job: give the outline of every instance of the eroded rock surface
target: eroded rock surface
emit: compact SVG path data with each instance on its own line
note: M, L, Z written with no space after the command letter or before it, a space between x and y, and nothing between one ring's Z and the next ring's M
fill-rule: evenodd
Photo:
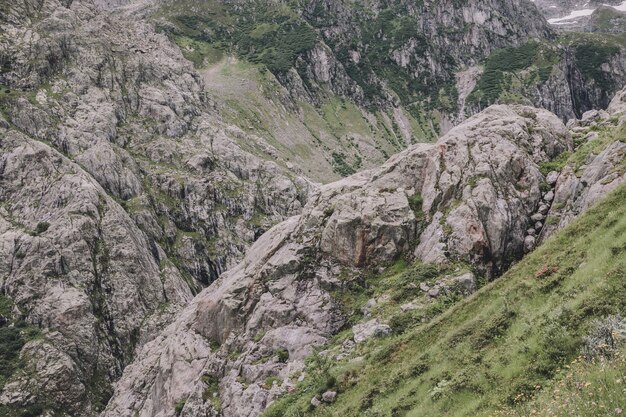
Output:
M111 11L105 9L120 2L106 2L38 0L3 3L0 15L0 249L2 253L0 287L15 304L15 315L42 329L42 340L33 341L23 349L24 369L10 377L0 396L0 407L38 407L63 415L93 416L104 408L112 392L111 383L118 379L140 345L152 339L181 307L228 268L238 263L247 247L271 226L300 212L314 184L250 150L258 144L241 130L224 122L204 92L202 82L192 65L168 39L138 17L148 5L140 3Z
M315 347L323 344L345 324L345 318L331 292L341 285L342 270L355 270L363 266L384 264L407 254L428 261L444 262L449 259L463 259L493 274L523 254L524 238L534 212L541 200L540 184L544 181L537 164L555 157L572 146L569 134L557 117L545 111L526 107L494 106L455 129L434 145L417 145L392 158L383 166L323 187L312 196L302 214L275 227L254 244L243 261L198 296L160 336L144 346L116 386L116 391L103 416L174 416L176 403L182 408L181 415L204 407L225 416L256 416L275 398L290 389L300 376L304 359ZM207 390L217 393L205 401L199 393Z

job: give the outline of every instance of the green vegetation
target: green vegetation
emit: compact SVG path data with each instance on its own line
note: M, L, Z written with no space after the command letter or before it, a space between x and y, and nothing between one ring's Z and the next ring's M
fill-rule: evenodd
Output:
M355 41L337 44L335 39L329 38L324 39L336 52L336 56L343 64L351 78L361 86L367 99L372 102L383 99L385 94L381 85L374 82L375 77L382 79L400 98L401 102L417 113L421 111L437 109L448 111L456 111L458 94L454 83L424 69L417 78L412 67L417 64L416 59L431 51L431 45L412 19L406 4L389 5L374 16L370 13L356 14L361 17L355 22L361 30L358 45ZM410 66L400 65L389 57L391 52L400 48L410 42L413 43ZM323 29L335 24L333 17L326 15L323 10L317 10L312 19L317 28ZM367 53L361 54L360 60L356 62L350 57L350 52L360 50L359 45L367 45ZM442 63L451 71L455 64L453 59L448 56L441 59Z
M175 43L179 46L185 58L193 62L196 68L200 68L208 64L213 64L219 62L224 56L224 51L214 47L209 43L205 41L184 36L174 36L173 39Z
M580 416L611 417L625 413L626 402L624 390L626 386L626 348L622 348L617 356L609 360L605 358L595 358L590 361L586 361L581 358L574 359L570 364L565 366L560 378L547 389L539 393L536 398L515 408L507 408L497 413L494 417L521 417L528 416L563 417Z
M586 44L578 46L575 56L577 65L583 74L587 78L595 80L602 89L610 88L610 80L605 72L601 68L601 64L608 62L611 57L617 54L620 50L617 46L611 45L599 45Z
M545 162L540 165L540 169L541 173L545 176L552 171L556 171L560 172L567 163L571 155L571 152L563 152L553 159Z
M7 296L0 295L0 333L0 391L8 381L10 381L13 375L21 371L25 368L25 362L20 356L20 351L26 343L39 337L40 333L39 329L27 323L20 318L13 316L13 303ZM33 417L41 415L44 409L42 405L38 404L33 404L23 407L5 406L0 404L0 415L8 417Z
M21 369L24 365L19 356L21 349L27 342L39 336L39 330L25 322L21 318L15 319L12 314L13 304L9 298L0 294L0 318L2 322L0 326L0 390L15 372Z
M308 361L307 376L295 392L276 401L266 412L265 416L404 416L529 415L528 410L540 410L543 415L615 415L615 408L626 409L626 398L623 394L624 376L623 348L611 358L596 359L583 363L578 359L594 330L595 320L626 313L626 232L626 187L622 186L605 200L575 221L498 279L484 287L470 298L443 306L440 314L425 322L417 315L403 330L386 339L371 340L357 347L353 355L365 357L363 361L336 361L314 354ZM446 273L423 265L407 275L408 266L401 262L381 276L368 278L362 289L350 288L351 295L337 294L340 300L357 308L374 292L381 291L385 285L397 293L399 305L413 287L402 282L414 282ZM315 408L310 405L310 399L328 386L328 380L339 394L336 403ZM558 412L551 409L556 394L571 400ZM340 345L349 334L343 331L325 350ZM386 305L372 314L385 317L394 304ZM594 409L592 401L605 407ZM577 369L571 369L575 360ZM583 389L578 383L584 381Z
M602 7L596 10L592 15L590 25L593 31L602 32L624 32L626 29L626 15L612 8Z
M203 393L203 401L210 401L213 406L215 410L221 410L221 401L219 397L219 378L209 374L205 374L202 378L202 380L205 385L205 389Z
M275 353L278 359L278 361L284 363L288 361L289 357L289 353L286 349L282 348L280 349L278 349Z
M588 33L568 33L562 35L555 44L533 40L519 47L506 48L493 52L484 65L484 71L467 100L468 104L483 108L496 102L505 103L525 102L527 97L537 86L546 82L552 74L559 70L559 64L564 58L564 53L568 50L573 53L576 65L587 82L592 82L602 89L607 91L615 87L611 74L602 70L602 64L607 63L626 46L626 34Z
M424 213L422 210L423 202L423 198L421 194L420 193L416 193L412 195L412 196L408 198L409 206L413 211L417 219L421 219L424 217Z
M410 16L406 5L389 6L375 15L361 10L361 5L355 4L354 25L361 30L359 45L348 39L343 40L333 35L327 36L326 29L336 25L335 18L322 7L303 13L303 5L299 2L273 2L251 1L244 8L235 3L226 3L210 0L200 5L186 1L172 3L157 14L157 26L177 43L185 55L199 67L216 62L225 54L235 54L240 58L268 69L280 78L289 70L295 69L303 80L305 88L323 97L327 92L317 91L310 81L307 69L297 64L297 58L323 40L331 47L351 78L362 88L365 98L365 105L376 111L381 103L389 100L388 93L378 79L383 79L387 90L392 89L406 107L408 113L424 127L423 135L433 138L436 134L430 122L434 110L452 112L457 109L458 94L454 81L425 69L418 77L413 68L417 64L413 58L410 66L400 65L390 58L391 52L410 42L415 44L413 57L420 56L430 48L429 43ZM442 57L443 62L451 71L455 64L451 57ZM360 50L360 59L356 63L351 54ZM196 14L188 14L191 8ZM421 118L429 119L423 124Z
M565 163L570 165L576 173L586 162L590 155L597 155L603 151L611 144L617 141L626 142L626 125L622 125L616 128L610 127L604 127L599 130L598 134L595 138L584 141L572 154L566 153L556 159L554 164L550 163L541 166L542 172L551 168L563 167ZM626 164L624 161L618 168L621 174L626 172Z
M34 236L37 236L47 231L50 225L48 222L42 222L38 223L33 233Z
M333 162L332 160L333 168L334 172L344 177L354 174L356 171L346 160L346 155L341 152L333 152L332 154Z
M184 400L179 400L175 405L175 414L176 416L180 416L183 410L186 403L186 401Z
M159 28L170 35L181 47L184 54L198 66L202 66L207 58L209 63L219 60L225 50L232 51L251 62L262 64L274 73L283 73L292 68L298 55L314 47L317 39L316 32L286 4L261 2L250 2L243 8L222 4L211 1L199 13L192 15L187 14L189 5L182 2L172 5L163 12L175 26L163 25Z
M559 56L555 50L549 46L536 41L532 41L519 47L507 48L496 51L486 60L484 71L475 88L468 98L468 103L477 105L481 107L485 107L496 102L503 97L506 93L510 93L510 89L515 73L532 68L525 83L545 82L551 74L553 68L559 60Z

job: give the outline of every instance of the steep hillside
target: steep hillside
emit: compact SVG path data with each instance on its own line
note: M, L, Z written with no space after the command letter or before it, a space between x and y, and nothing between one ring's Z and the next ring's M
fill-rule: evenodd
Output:
M344 176L362 167L368 167L412 143L432 140L466 118L492 104L513 102L543 107L554 112L566 121L594 108L605 108L626 79L623 36L573 36L556 39L549 26L529 2L470 2L461 8L442 2L407 3L403 2L326 2L322 1L265 3L252 1L231 3L214 1L203 5L169 2L154 15L157 26L179 44L187 57L206 70L208 86L214 86L214 96L225 108L234 107L232 121L243 120L243 127L260 130L270 143L279 143L294 161L317 179L328 180L319 167ZM233 61L232 55L253 65L242 71L240 65L224 64ZM552 10L555 4L541 4L544 10ZM242 83L252 75L253 82Z
M135 8L105 12L86 2L61 3L53 0L1 2L0 31L0 286L13 306L1 323L27 323L40 328L40 336L7 346L13 358L23 346L20 365L4 367L0 376L2 413L21 415L22 407L83 416L95 415L105 406L124 367L134 359L134 350L149 339L195 294L215 280L222 271L237 263L249 245L274 224L300 212L314 184L291 171L270 145L223 120L204 93L202 80L176 46L135 15Z
M613 315L623 315L626 311L626 265L623 251L626 246L626 188L622 186L608 198L552 238L496 281L433 319L430 305L423 306L402 320L403 326L387 338L371 340L345 352L346 340L352 339L352 332L341 333L332 344L309 359L304 380L291 394L275 402L264 416L415 416L434 415L457 416L531 415L546 416L613 416L626 408L626 398L623 394L626 372L623 356L626 352L626 320L607 327L609 336L597 336L594 320L603 321ZM423 275L424 265L417 266L394 268L390 273L368 277L368 296L378 300L393 299L392 307L374 308L371 318L399 320L388 316L389 309L411 301L406 295L396 298L388 288L397 291L397 281L430 284L440 278L437 274ZM336 392L333 403L323 403L322 392ZM620 354L614 357L612 352L603 357L602 343L609 352L613 343ZM589 359L580 359L586 349L594 349ZM445 310L445 303L436 308Z
M464 106L472 113L495 103L513 103L530 104L545 108L557 114L564 120L580 118L584 112L594 109L605 109L613 97L623 86L626 73L626 34L568 33L560 36L554 42L534 41L517 48L508 48L494 52L485 62L478 74L475 85L468 95Z
M271 2L255 1L233 2L167 2L153 15L157 27L179 45L185 56L192 60L204 75L210 95L230 116L231 121L266 138L307 174L324 182L382 163L391 155L416 142L432 141L461 120L456 72L465 66L478 64L496 48L518 45L532 38L547 38L552 34L537 11L525 1L470 1L462 7L454 6L448 1L429 1L417 4L403 1L382 2L328 1Z
M394 371L397 346L407 346L407 352L438 332L458 326L459 356L475 346L468 318L473 305L492 310L496 335L504 337L530 302L540 308L526 317L535 319L566 298L558 289L569 281L569 252L544 259L565 262L563 269L546 265L546 288L529 286L531 299L487 302L491 294L519 295L521 291L494 280L624 182L624 90L605 111L583 112L605 106L624 78L624 38L618 34L565 35L557 38L533 4L525 0L338 0L255 1L0 0L0 417L257 417L275 400L275 412L348 413L369 383L374 361L387 360ZM466 369L485 373L483 389L498 380L526 381L500 370L497 360L487 357ZM440 368L417 369L438 377L435 396L444 395L457 370L444 360ZM329 378L348 363L361 365L364 379L348 383ZM622 307L610 297L589 314L600 317ZM583 318L570 326L573 347L588 327ZM382 392L367 392L371 411L387 400ZM311 402L320 376L329 392ZM596 296L603 296L602 282L614 284L601 268ZM572 239L601 239L590 230L572 234ZM487 334L478 349L501 349ZM497 403L503 413L523 412L512 404ZM571 290L571 302L597 302ZM615 258L601 267L617 267L620 247L612 247ZM422 376L402 374L408 387ZM469 301L463 299L487 285L491 286ZM444 406L426 401L423 406L438 411ZM329 369L323 358L331 354L335 363ZM539 334L529 348L544 345ZM574 354L569 349L550 364ZM490 350L505 359L510 351ZM521 365L527 356L510 356ZM549 380L549 372L530 375ZM494 365L493 375L479 364ZM570 278L584 290L582 278ZM496 407L483 398L480 407Z
M291 389L314 347L323 345L358 316L353 315L366 302L360 295L373 271L401 258L472 269L484 280L493 276L532 249L527 230L535 224L534 217L549 191L542 187L546 181L537 164L550 161L571 148L571 138L560 121L552 114L534 108L494 106L454 129L434 145L416 145L390 159L385 165L326 186L313 196L301 214L271 229L251 248L243 262L225 274L211 287L200 294L157 339L145 345L118 384L103 416L173 415L178 408L181 415L214 414L233 416L257 416L271 400ZM441 268L454 275L463 271L452 266ZM389 326L374 325L374 331L390 331ZM421 294L419 287L413 287L406 294ZM395 291L403 291L399 281Z

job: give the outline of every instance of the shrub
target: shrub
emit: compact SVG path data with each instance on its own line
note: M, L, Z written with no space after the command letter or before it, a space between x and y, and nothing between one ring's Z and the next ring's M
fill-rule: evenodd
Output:
M416 193L409 197L408 198L409 206L413 211L417 219L420 219L424 217L424 214L422 210L423 201L423 197L420 193Z
M581 352L587 360L591 360L595 358L612 358L618 351L620 344L626 342L626 320L618 315L614 315L601 320L597 320L593 322L589 334L583 338L583 343Z
M289 353L286 349L282 348L280 349L279 349L275 352L279 362L284 363L289 359Z
M35 236L39 235L47 231L50 225L48 222L41 222L39 223L38 223L33 233L34 237Z
M180 416L183 410L186 403L186 401L184 400L179 400L175 405L175 414L176 416Z

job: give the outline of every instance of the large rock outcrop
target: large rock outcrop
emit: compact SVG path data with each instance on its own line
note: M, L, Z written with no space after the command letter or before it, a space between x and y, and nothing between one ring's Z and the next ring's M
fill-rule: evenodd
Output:
M103 408L111 394L110 383L119 377L123 369L132 359L135 347L152 336L158 325L166 322L169 315L192 299L192 292L178 270L174 268L159 245L146 236L117 202L107 195L104 189L79 166L46 145L26 137L20 133L3 129L0 133L0 200L2 204L0 215L0 283L3 292L15 302L16 314L43 329L43 337L26 345L22 353L26 366L4 387L0 400L3 405L20 407L31 404L52 404L54 409L76 415Z
M111 195L121 201L138 225L176 260L198 289L214 280L221 272L238 261L249 244L270 226L299 212L312 184L303 178L290 174L271 151L271 146L223 121L213 108L203 89L202 80L177 47L136 16L138 6L104 12L88 2L72 2L69 6L53 0L40 0L34 12L29 2L14 2L2 21L2 30L11 34L10 41L2 44L1 54L7 61L0 78L6 92L0 98L7 121L31 137L46 141L83 167Z
M33 406L62 415L95 416L105 405L112 392L111 385L133 359L136 348L152 338L191 297L240 260L248 246L273 225L301 211L313 183L289 172L280 161L257 149L272 149L222 119L205 95L201 79L177 47L134 14L144 11L146 4L106 12L98 8L107 6L102 2L41 0L4 3L0 15L0 246L2 253L0 288L14 302L14 316L41 329L42 338L24 346L20 371L3 377L0 411Z
M554 175L554 190L549 212L545 213L545 225L541 234L541 239L545 240L557 230L564 227L577 217L602 199L626 180L626 168L624 162L626 154L626 146L624 132L626 117L626 105L624 99L626 95L626 90L622 90L615 97L606 111L591 111L585 114L581 120L571 121L571 126L576 133L584 136L579 152L581 157L567 163L558 175ZM595 141L596 146L590 146L590 141Z
M416 145L392 158L383 166L323 187L312 196L303 213L273 228L254 244L243 261L198 296L163 333L142 348L135 362L127 367L103 416L194 416L199 415L256 416L277 396L290 389L300 375L304 358L343 326L346 320L331 293L364 266L383 265L399 257L417 258L431 262L445 262L450 259L463 259L493 274L523 254L525 232L542 197L540 186L544 181L537 164L555 157L572 146L570 135L557 117L545 111L526 107L494 106L469 120L432 145Z

